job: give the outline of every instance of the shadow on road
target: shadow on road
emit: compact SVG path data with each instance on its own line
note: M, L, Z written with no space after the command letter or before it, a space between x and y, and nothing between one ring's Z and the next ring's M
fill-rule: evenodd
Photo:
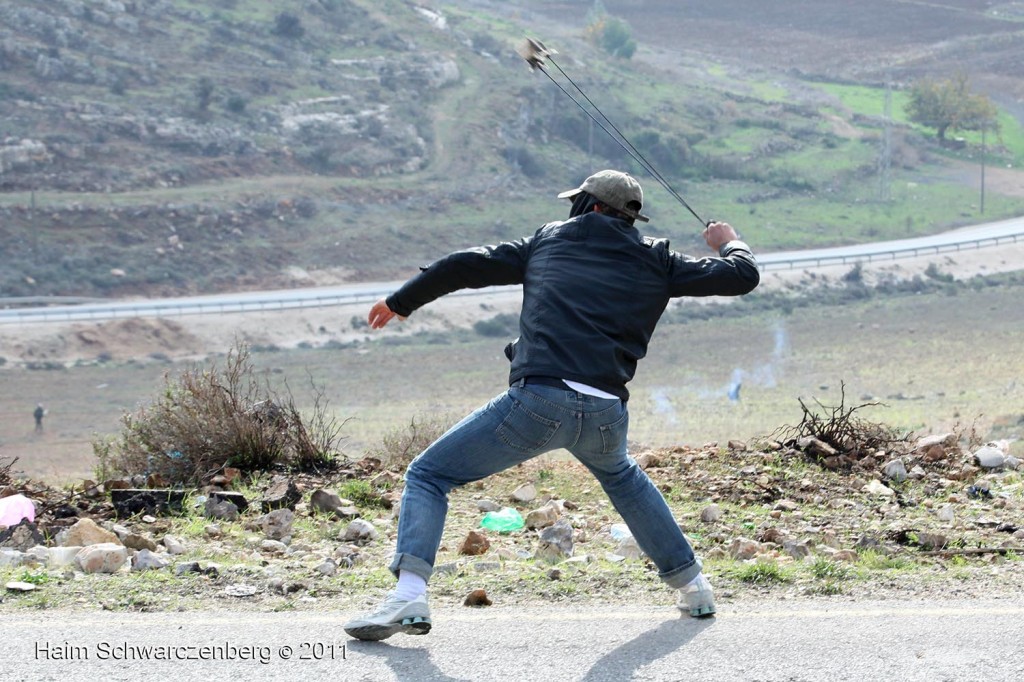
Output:
M356 640L351 640L347 645L350 649L363 655L379 657L385 659L386 663L399 681L419 682L423 680L430 680L434 682L470 682L470 681L448 676L434 664L427 649L421 648L411 648L394 646L381 642L363 642Z
M679 649L692 640L701 632L714 624L714 618L696 619L685 616L678 619L667 621L657 627L642 633L633 639L615 648L596 661L580 682L618 681L631 679L637 670Z

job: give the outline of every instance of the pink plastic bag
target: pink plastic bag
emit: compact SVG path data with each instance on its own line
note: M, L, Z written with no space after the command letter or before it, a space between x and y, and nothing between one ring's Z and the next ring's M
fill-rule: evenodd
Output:
M20 494L16 495L0 498L0 526L15 526L25 518L30 522L34 521L35 515L35 507L31 500Z

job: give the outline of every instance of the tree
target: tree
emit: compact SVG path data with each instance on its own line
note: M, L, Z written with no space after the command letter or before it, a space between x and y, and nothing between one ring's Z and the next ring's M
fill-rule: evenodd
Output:
M292 39L300 39L304 34L306 29L302 26L301 19L297 16L287 12L281 12L275 18L275 25L271 32L276 36Z
M616 18L612 18L606 22L601 38L601 44L605 51L614 56L626 59L631 58L637 49L637 42L632 39L630 26L623 20Z
M630 25L621 19L609 16L600 0L596 1L586 16L587 25L584 33L589 40L599 46L606 52L614 56L626 59L631 58L637 49L637 43L632 38Z
M961 130L999 130L996 107L987 96L970 94L967 74L959 74L943 82L927 79L915 83L910 92L910 102L907 109L908 116L911 121L936 129L938 140L945 142L947 132Z

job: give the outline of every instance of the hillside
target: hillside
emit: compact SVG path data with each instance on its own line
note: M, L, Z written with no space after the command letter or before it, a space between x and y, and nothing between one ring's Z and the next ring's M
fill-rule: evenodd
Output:
M583 37L596 8L594 2L433 2L318 0L310 2L57 0L49 3L0 2L0 219L2 296L127 296L256 289L399 277L447 250L519 236L559 213L553 194L600 167L617 166L644 172L546 79L529 71L513 47L527 34L557 45L561 64L669 179L706 214L752 228L759 249L855 242L925 233L981 219L974 166L983 150L992 166L1014 166L1024 153L1012 115L1022 91L1020 3L948 2L940 6L878 1L854 7L838 2L723 3L605 2L610 16L627 18L640 48L632 60L611 57ZM1003 136L982 149L972 136L958 153L936 147L928 132L893 118L885 176L881 172L880 80L890 77L898 87L923 74L946 75L953 67L969 69L974 83L994 96L1008 117ZM683 250L700 249L692 219L647 177L652 230ZM1024 185L1014 169L987 197L985 218L1016 215Z

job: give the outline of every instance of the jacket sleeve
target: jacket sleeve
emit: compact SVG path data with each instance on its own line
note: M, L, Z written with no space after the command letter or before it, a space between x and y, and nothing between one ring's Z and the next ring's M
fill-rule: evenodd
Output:
M689 296L734 296L746 294L753 290L759 283L760 275L757 263L749 247L743 241L735 240L723 245L719 251L720 257L695 258L674 252L670 254L669 271L669 293L670 297Z
M420 273L409 280L386 300L388 307L398 315L406 316L427 304L449 293L466 288L482 288L488 286L522 284L532 238L525 238L512 242L504 242L495 246L486 246L455 252L421 269Z

